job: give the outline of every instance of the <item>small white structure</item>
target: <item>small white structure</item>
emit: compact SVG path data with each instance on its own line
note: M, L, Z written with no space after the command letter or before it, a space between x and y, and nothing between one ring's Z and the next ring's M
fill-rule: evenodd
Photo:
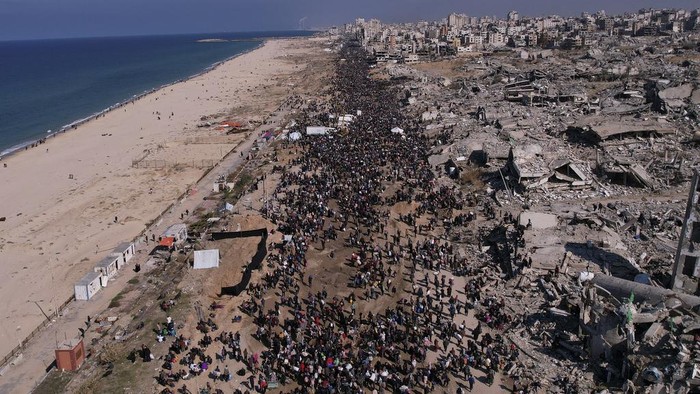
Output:
M132 242L123 242L116 247L112 252L111 255L117 258L117 269L121 269L123 266L127 264L130 259L134 257L135 253L135 244Z
M391 129L391 132L397 134L403 135L404 134L404 130L402 128L398 127L395 127Z
M215 268L219 267L219 249L214 249L210 250L200 250L194 252L194 269L202 269Z
M347 115L342 115L338 117L338 127L345 127L347 126L355 120L355 115L349 114L345 114Z
M100 280L102 275L98 272L90 272L87 274L75 284L74 288L75 300L84 300L86 301L90 299L101 289Z
M166 229L162 236L163 238L170 237L174 238L174 243L177 244L182 242L187 239L187 225L183 223L179 223L171 225L168 229Z
M306 135L327 135L331 132L335 132L336 130L335 128L320 126L307 126L306 129Z
M112 277L117 273L118 267L118 262L121 258L121 256L111 255L104 257L101 261L96 264L94 268L94 272L99 273L104 276L108 278Z

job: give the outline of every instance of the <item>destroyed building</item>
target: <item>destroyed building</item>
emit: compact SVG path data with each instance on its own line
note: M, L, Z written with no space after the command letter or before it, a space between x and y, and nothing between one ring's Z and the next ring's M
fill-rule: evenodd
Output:
M665 37L603 37L599 43L610 50L554 51L547 57L522 57L519 52L488 52L454 61L450 87L440 83L438 78L412 67L404 84L412 94L406 110L417 110L426 135L440 135L429 160L440 184L452 185L467 194L468 210L485 221L450 227L449 237L459 244L459 256L471 256L485 280L484 296L500 297L520 320L504 333L521 352L520 364L507 373L521 376L534 369L551 392L574 380L580 392L594 392L626 386L654 393L687 393L700 391L700 252L695 249L700 238L697 222L700 186L693 169L700 156L695 142L700 139L698 72L673 53L651 53L643 48L666 45L678 49L684 44ZM458 178L450 171L459 168Z

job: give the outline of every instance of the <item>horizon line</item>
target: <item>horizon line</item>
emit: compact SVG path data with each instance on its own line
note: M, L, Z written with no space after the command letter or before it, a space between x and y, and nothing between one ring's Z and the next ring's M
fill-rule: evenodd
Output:
M116 38L158 37L175 36L200 35L233 34L242 33L276 33L299 32L311 32L316 33L322 31L318 29L282 29L280 30L260 30L238 31L201 32L169 33L137 34L102 35L86 36L70 36L56 37L34 38L4 39L0 37L0 42L15 42L38 41L67 40L80 39L93 39ZM263 35L258 38L269 38L274 37L273 35Z

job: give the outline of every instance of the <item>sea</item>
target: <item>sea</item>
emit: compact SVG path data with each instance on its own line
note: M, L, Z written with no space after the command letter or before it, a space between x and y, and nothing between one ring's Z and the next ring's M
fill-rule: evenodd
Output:
M275 32L214 33L204 34L58 39L15 41L0 41L0 158L61 130L70 130L71 126L124 102L164 86L202 73L220 62L252 50L261 45L265 38L307 36L315 33L307 31L281 31Z

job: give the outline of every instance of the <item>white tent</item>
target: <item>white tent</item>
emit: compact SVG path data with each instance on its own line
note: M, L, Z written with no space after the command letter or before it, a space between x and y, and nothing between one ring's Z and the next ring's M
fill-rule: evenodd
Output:
M394 133L403 135L404 134L404 130L398 127L395 127L391 129L391 132Z
M288 135L288 139L291 141L296 141L300 139L301 137L301 133L297 132L293 132Z
M194 252L194 269L203 269L214 268L219 267L219 249L213 249L211 250L202 250Z

